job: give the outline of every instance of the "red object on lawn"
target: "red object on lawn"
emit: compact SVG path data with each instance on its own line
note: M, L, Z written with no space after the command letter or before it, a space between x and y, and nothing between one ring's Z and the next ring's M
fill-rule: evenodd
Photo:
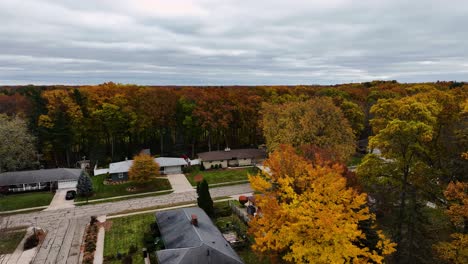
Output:
M195 176L194 177L194 181L198 183L199 182L203 181L203 176L199 174Z

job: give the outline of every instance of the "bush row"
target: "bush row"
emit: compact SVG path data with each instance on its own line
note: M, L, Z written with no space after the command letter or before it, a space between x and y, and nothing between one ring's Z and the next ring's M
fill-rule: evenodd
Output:
M88 227L86 232L85 239L84 253L83 260L82 264L92 264L94 260L94 253L96 249L96 245L99 228L96 216L92 216Z

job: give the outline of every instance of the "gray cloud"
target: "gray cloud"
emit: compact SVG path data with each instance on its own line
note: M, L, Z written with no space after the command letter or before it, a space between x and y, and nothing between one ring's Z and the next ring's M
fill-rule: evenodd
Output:
M21 0L1 0L0 5L0 84L90 84L108 81L143 84L193 84L198 85L233 84L328 84L367 81L377 79L396 79L403 82L446 80L468 80L468 2L460 0L447 1L425 0L404 1L400 0L358 1L338 0L268 1L202 0L198 1L162 0Z

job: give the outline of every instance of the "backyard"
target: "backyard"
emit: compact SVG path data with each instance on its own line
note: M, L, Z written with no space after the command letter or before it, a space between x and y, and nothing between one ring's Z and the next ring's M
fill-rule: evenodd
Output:
M55 193L49 192L29 192L27 193L19 193L4 195L0 195L0 212L14 210L43 206L48 206L50 203Z
M247 238L244 242L232 247L241 258L245 264L269 264L270 262L269 258L263 257L252 251L251 246L251 239L248 234L248 226L238 217L234 214L232 212L228 202L224 201L225 202L219 202L214 204L215 210L215 215L216 215L213 219L213 221L221 232L225 232L234 231L237 235L239 237L245 236ZM231 201L238 205L241 205L237 201Z
M105 234L104 257L104 263L122 263L122 260L117 259L117 254L130 255L134 263L143 263L143 259L141 251L143 247L145 247L144 243L145 235L151 232L150 225L155 222L155 213L148 213L106 220L111 223Z
M104 185L104 180L106 179L106 175L101 175L97 176L91 177L93 184L94 195L88 198L90 200L120 196L150 192L160 191L165 190L170 190L171 186L168 180L159 178L157 179L152 179L150 182L139 184L132 182L126 182L121 184L109 185ZM83 197L78 197L75 201L84 201L87 199ZM127 189L132 187L135 187L135 189L131 191Z
M13 231L8 231L3 233L0 237L0 255L13 253L18 245L26 234L26 230L15 230Z
M253 175L257 173L258 169L254 167L248 167L250 168L222 169L208 170L202 171L198 169L194 169L192 172L185 174L188 180L192 186L196 186L196 183L193 178L197 175L202 175L204 179L206 179L209 184L215 184L231 182L246 180L247 182L249 174Z

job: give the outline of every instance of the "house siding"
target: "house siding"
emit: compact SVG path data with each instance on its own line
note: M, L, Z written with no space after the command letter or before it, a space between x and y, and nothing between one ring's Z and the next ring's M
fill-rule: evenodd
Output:
M227 168L228 166L228 162L227 160L224 160L220 161L203 161L203 165L205 168L206 169L210 169L211 167L211 165L221 165L222 168Z
M112 181L124 181L128 180L128 173L126 172L122 172L124 173L114 173L110 174Z

